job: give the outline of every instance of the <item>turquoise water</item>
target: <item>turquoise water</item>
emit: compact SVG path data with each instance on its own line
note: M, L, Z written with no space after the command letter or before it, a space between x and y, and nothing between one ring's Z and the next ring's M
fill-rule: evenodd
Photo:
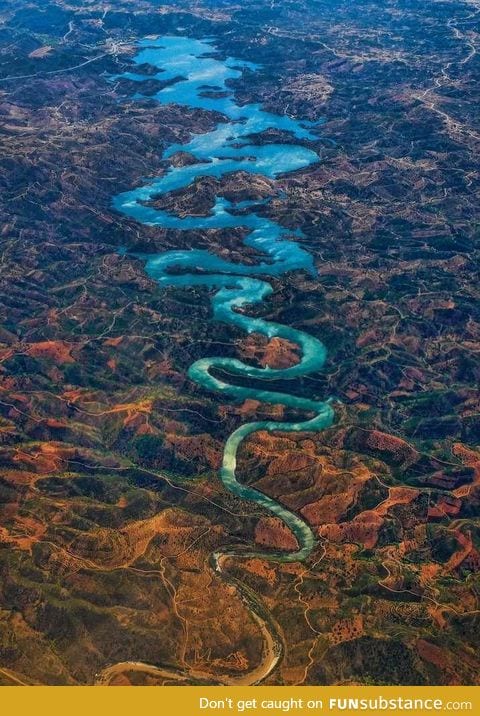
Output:
M140 50L133 61L139 66L145 63L159 69L154 77L162 81L180 80L161 89L154 97L160 104L174 103L191 108L199 108L221 114L213 131L195 135L186 144L170 146L164 154L165 159L180 150L190 152L198 161L186 167L171 167L160 177L152 178L139 188L116 195L114 205L117 210L143 224L179 230L244 227L249 230L244 243L264 256L255 266L227 261L205 250L170 251L160 254L134 254L145 261L146 272L162 286L186 286L203 285L217 290L212 299L213 319L239 327L246 332L287 339L298 345L301 353L300 363L285 369L259 368L250 366L237 359L224 357L206 357L195 362L189 369L189 377L203 387L237 401L253 399L313 413L312 419L295 422L262 421L245 424L231 434L225 445L221 473L223 484L233 494L261 505L288 525L297 538L299 549L289 552L241 552L245 555L285 561L303 560L309 555L315 543L313 532L301 518L258 490L236 481L236 458L239 447L247 436L257 431L319 431L333 424L334 412L329 402L303 398L294 395L295 379L323 369L327 351L321 341L293 328L249 316L239 310L262 302L272 291L270 284L257 276L279 276L289 271L303 270L316 275L312 255L295 241L292 233L276 222L260 216L252 210L264 203L250 201L233 204L219 195L209 216L182 218L142 203L176 189L188 187L198 176L220 177L228 172L242 171L274 178L281 174L299 170L319 161L318 153L294 141L319 139L314 131L316 124L266 112L260 104L239 105L226 82L242 77L242 72L255 72L259 68L255 64L231 58L218 59L212 41L180 37L163 37L140 41ZM214 376L211 369L222 369L229 374L268 382L279 379L292 381L292 390L286 393L234 385ZM256 146L250 136L272 128L288 133L290 143ZM140 83L153 77L130 71L120 76ZM220 557L239 552L224 550L212 556L218 570ZM253 209L240 216L231 213L232 208ZM135 96L142 98L140 90Z

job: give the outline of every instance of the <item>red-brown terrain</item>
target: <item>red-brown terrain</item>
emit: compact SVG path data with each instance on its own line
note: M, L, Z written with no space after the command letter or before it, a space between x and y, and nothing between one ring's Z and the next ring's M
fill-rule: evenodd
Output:
M412 3L281 3L188 2L153 4L149 0L83 3L6 0L0 10L0 208L0 684L90 685L110 665L134 660L162 667L167 675L124 669L111 677L111 684L160 684L180 677L193 684L247 677L261 662L266 640L234 582L235 578L260 597L282 639L283 657L266 684L396 683L409 684L479 684L480 636L480 373L479 244L478 7L472 2ZM209 112L155 103L153 77L142 101L133 101L134 83L107 79L129 69L136 42L146 35L176 33L179 26L195 37L215 36L220 53L261 63L263 70L233 83L238 102L262 102L275 113L324 120L316 147L320 163L277 180L275 192L265 178L238 173L160 197L155 205L181 215L207 216L218 193L237 201L273 197L262 211L293 231L300 226L319 273L315 279L300 271L273 281L274 294L250 312L309 333L327 344L326 371L296 381L292 391L307 398L335 396L336 423L323 433L254 433L241 448L237 476L304 518L316 534L317 544L307 562L286 564L254 558L225 558L225 579L212 568L211 554L224 546L292 551L296 539L279 519L226 491L218 476L226 437L241 424L253 420L298 418L285 407L248 400L238 405L201 389L186 377L191 362L208 355L226 355L261 367L284 368L299 362L299 347L285 340L245 334L211 319L208 289L160 287L146 275L142 261L119 253L119 247L145 252L204 247L230 260L257 263L258 254L242 245L243 229L184 232L137 225L112 209L111 197L165 171L164 147L216 126ZM189 156L178 152L174 162L188 164Z

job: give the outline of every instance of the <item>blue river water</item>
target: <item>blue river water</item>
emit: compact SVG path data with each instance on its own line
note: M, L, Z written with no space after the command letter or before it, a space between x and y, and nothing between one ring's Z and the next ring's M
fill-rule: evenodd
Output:
M219 561L223 556L239 554L284 561L305 560L315 545L314 534L304 520L265 494L236 480L237 451L247 436L258 431L319 431L333 424L334 412L329 402L295 396L295 380L322 369L326 359L326 349L321 341L299 330L246 315L248 307L262 302L272 291L267 276L277 277L291 271L303 270L315 276L314 257L294 239L302 233L289 231L273 220L261 216L253 210L263 202L247 201L235 205L218 195L209 216L183 218L145 204L166 193L190 186L199 176L221 177L229 172L242 171L274 179L279 175L305 168L319 161L317 153L294 140L317 140L316 125L265 111L260 104L238 105L228 81L240 78L243 72L257 72L258 65L233 58L220 59L211 40L168 36L140 41L138 54L133 59L139 71L123 73L120 77L139 82L139 91L134 97L141 98L141 83L153 77L167 83L153 98L162 105L170 103L217 113L222 116L213 130L192 136L186 144L172 144L163 154L166 160L179 150L189 152L197 161L187 166L171 166L162 176L149 179L143 186L117 195L113 202L116 210L143 224L179 230L231 228L241 226L249 230L243 243L257 251L262 258L254 265L227 261L206 250L175 250L157 254L133 254L145 262L146 272L162 286L186 286L203 285L216 290L212 298L213 318L251 333L286 339L298 345L302 357L296 365L283 369L252 367L232 357L206 357L196 361L189 369L189 377L204 388L236 401L254 399L263 403L278 404L314 414L309 419L292 422L261 421L244 424L231 434L225 444L221 477L226 489L241 498L254 501L286 523L297 539L298 549L288 552L270 552L223 550L213 555L214 565L220 571ZM229 383L215 375L215 369L221 369L225 374L264 381L279 380L291 381L291 390L284 393ZM251 135L275 128L288 134L288 143L254 145ZM145 75L139 72L143 63L157 68L158 73ZM230 210L239 208L252 210L239 216Z

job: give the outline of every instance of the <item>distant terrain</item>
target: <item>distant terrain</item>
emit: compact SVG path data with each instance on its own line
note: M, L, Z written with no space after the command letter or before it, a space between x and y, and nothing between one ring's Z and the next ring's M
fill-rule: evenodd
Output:
M213 684L480 684L480 209L480 62L480 2L465 1L209 0L84 2L3 0L0 13L0 684L110 685ZM209 41L216 76L190 93L186 59L175 42L169 72L138 54L165 37ZM233 303L234 322L226 320L211 275L231 276L231 266L242 266L245 296L268 284L261 301ZM249 235L259 227L287 242L272 249L282 271ZM326 354L303 372L301 337ZM243 154L238 166L217 173L218 152ZM228 437L251 422L262 424L233 449ZM246 135L237 125L244 113L256 130ZM215 145L216 129L231 122L233 128ZM169 177L190 176L192 180L169 184ZM225 277L226 292L238 285Z

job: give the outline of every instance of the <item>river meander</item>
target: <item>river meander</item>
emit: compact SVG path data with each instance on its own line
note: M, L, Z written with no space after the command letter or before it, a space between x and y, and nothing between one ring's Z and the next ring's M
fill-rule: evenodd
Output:
M139 69L120 76L139 82L139 99L142 82L154 77L168 84L153 96L157 102L213 111L222 117L213 130L192 136L186 144L170 146L164 153L165 160L180 150L190 153L197 161L186 166L171 166L162 176L148 180L143 186L116 196L113 205L119 212L143 224L179 230L244 227L248 232L244 242L263 257L254 265L228 261L206 250L183 250L134 256L145 261L145 271L162 286L188 286L203 285L216 290L212 298L213 319L236 326L246 332L286 339L298 345L302 357L297 364L284 369L254 367L230 357L205 357L192 364L188 376L204 388L236 401L254 399L263 403L279 404L313 414L309 419L296 422L261 421L244 424L232 433L225 444L221 478L226 489L243 499L254 501L286 523L297 539L298 549L288 552L270 552L226 550L213 554L213 566L220 573L222 559L229 555L253 556L286 562L305 560L315 545L315 535L303 519L263 493L238 481L236 475L237 452L244 439L256 431L319 431L333 424L334 412L329 402L295 396L295 380L322 369L326 359L326 349L321 341L299 330L247 315L248 307L262 302L272 291L268 276L277 277L294 270L303 270L315 276L313 256L295 240L295 235L278 223L254 212L255 201L233 204L219 195L209 216L182 218L147 203L173 190L189 187L199 176L220 177L230 172L243 171L274 179L279 175L305 168L320 160L316 152L294 140L318 140L314 124L266 112L260 104L238 105L228 81L241 77L242 72L255 72L258 68L255 64L232 58L219 59L212 41L170 36L140 41L138 54L132 59ZM282 130L289 143L255 145L250 137L269 129ZM245 386L245 377L262 381L281 380L290 381L288 392L279 392ZM244 385L226 382L211 372L217 368L229 375L242 377ZM243 594L258 622L261 607L255 608L255 596ZM140 69L145 64L158 69L156 74L142 75Z

